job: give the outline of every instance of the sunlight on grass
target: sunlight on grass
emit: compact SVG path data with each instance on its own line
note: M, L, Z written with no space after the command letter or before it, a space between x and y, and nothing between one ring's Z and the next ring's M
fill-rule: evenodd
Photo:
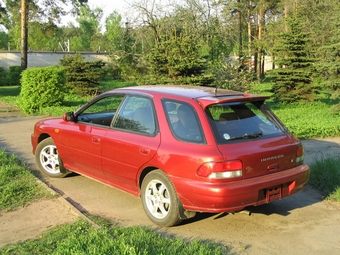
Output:
M340 155L335 155L332 157L320 157L315 159L315 163L310 166L311 170L310 180L309 182L314 188L318 189L325 198L329 200L334 201L340 202L340 171L339 167L340 163Z
M209 255L217 255L228 254L228 248L214 242L208 241L194 240L187 242L180 238L168 237L160 234L150 228L140 227L120 227L110 224L102 224L100 229L95 228L87 222L79 220L74 223L62 225L53 228L44 233L39 239L34 240L30 240L12 245L8 245L0 250L0 254L94 254L116 254L122 255L127 254L131 255L144 254L173 254L190 255L194 254Z
M13 210L19 207L24 206L33 201L37 199L44 198L53 198L52 194L40 185L38 183L34 176L27 170L27 166L22 163L15 155L8 154L4 149L0 149L0 210L7 210L5 211Z

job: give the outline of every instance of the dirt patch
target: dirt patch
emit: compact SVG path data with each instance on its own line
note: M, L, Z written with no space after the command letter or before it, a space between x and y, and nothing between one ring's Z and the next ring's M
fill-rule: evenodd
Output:
M7 244L10 244L29 239L35 239L48 229L54 226L61 224L73 222L77 219L77 215L72 212L69 207L65 206L57 199L52 199L37 201L27 206L11 212L6 212L0 211L0 248Z
M79 216L74 212L73 208L64 203L62 197L59 198L36 201L25 207L10 212L0 211L0 247L10 244L29 239L35 239L48 229L54 226L75 221ZM3 102L0 102L0 118L11 118L28 116L18 108Z
M15 106L13 106L3 102L0 102L0 118L6 118L19 117L23 117L28 115L26 114L17 107Z

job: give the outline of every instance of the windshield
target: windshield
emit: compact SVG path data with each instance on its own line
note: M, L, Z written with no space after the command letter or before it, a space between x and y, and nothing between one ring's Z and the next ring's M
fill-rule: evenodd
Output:
M207 115L208 115L217 143L222 144L237 140L250 139L261 139L259 138L282 135L286 130L282 123L281 123L263 102L260 102L246 102L215 104L209 106L206 110Z

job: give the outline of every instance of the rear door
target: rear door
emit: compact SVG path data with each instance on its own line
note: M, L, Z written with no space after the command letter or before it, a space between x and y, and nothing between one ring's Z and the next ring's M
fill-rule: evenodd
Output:
M243 178L250 178L288 169L296 166L297 151L301 143L292 136L284 126L277 118L263 103L263 101L255 101L253 102L239 102L215 104L208 107L211 118L211 125L218 144L218 148L227 160L240 159L243 164Z
M300 143L288 135L281 135L283 136L264 139L258 139L256 140L246 139L226 145L219 145L218 148L228 161L229 160L238 159L242 161L243 165L243 178L246 179L258 176L260 176L292 168L296 166L296 151Z

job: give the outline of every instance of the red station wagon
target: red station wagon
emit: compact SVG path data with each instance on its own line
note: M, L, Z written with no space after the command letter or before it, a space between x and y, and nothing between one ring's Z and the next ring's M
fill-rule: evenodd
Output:
M160 226L172 226L194 216L196 212L210 212L215 213L237 211L251 205L255 206L281 199L300 191L309 179L309 167L303 163L304 153L300 140L296 139L264 103L268 97L241 93L227 90L203 87L155 85L122 88L108 91L99 95L73 113L67 113L61 118L56 118L40 121L36 124L31 139L37 164L43 173L52 177L64 177L72 171L95 179L141 197L144 210L151 221Z

